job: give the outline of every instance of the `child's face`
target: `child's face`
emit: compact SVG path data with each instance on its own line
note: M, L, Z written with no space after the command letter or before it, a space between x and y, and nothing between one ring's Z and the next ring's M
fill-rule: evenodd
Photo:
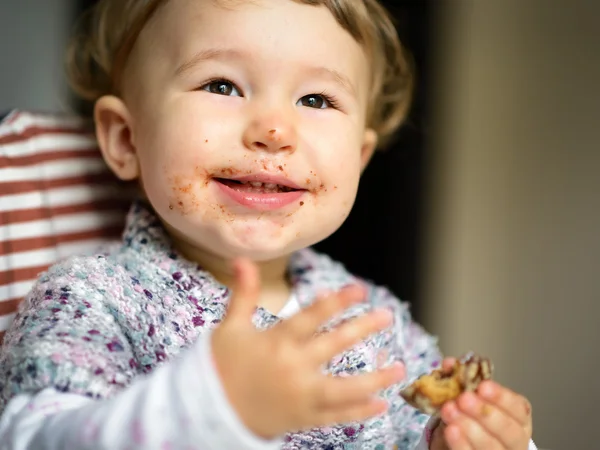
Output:
M213 1L171 0L142 32L131 57L124 87L131 146L138 164L146 196L181 245L191 245L224 257L243 255L262 260L277 258L320 241L335 231L347 217L354 202L361 171L370 157L376 142L375 133L365 127L368 91L370 85L368 60L361 47L335 20L329 10L288 0L264 0L219 6ZM297 189L291 192L239 184L231 180L240 179L276 183ZM335 105L329 105L323 96L334 98Z

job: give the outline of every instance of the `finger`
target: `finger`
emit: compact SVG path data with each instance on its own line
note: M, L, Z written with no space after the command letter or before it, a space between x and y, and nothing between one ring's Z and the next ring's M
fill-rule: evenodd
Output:
M239 258L233 262L233 266L235 277L235 284L233 294L229 303L228 312L225 321L239 320L249 324L258 304L260 288L260 280L257 266L248 259Z
M379 399L370 399L364 402L352 405L348 405L335 409L324 410L324 411L320 413L317 426L329 426L339 424L345 424L353 422L361 422L378 415L384 414L388 408L388 404L385 400Z
M307 339L311 338L315 335L325 322L333 318L334 316L343 312L354 304L364 301L365 297L365 290L362 286L356 285L346 287L335 293L329 293L320 296L309 306L288 320L283 323L284 328L295 335L299 339Z
M452 401L445 404L441 411L442 421L448 425L444 431L444 436L451 450L476 449L495 450L494 446L486 447L477 447L472 441L470 434L474 432L471 428L472 424L467 421L472 420L459 409L456 401Z
M442 371L446 373L450 373L453 369L457 361L457 359L453 357L445 357L442 363Z
M447 425L443 432L444 438L450 450L475 450L471 445L459 426L457 424Z
M453 450L458 446L462 450L463 446L470 449L495 450L500 450L504 449L501 443L493 436L488 433L478 422L467 416L462 416L457 422L449 426L450 431L446 430L447 433L454 434L457 440L448 442L452 450ZM458 432L454 431L454 429L460 430Z
M368 401L381 391L401 381L405 375L405 370L403 364L397 363L389 367L375 371L370 373L345 377L327 377L318 390L316 397L318 400L317 407L324 409L339 408L345 405Z
M485 400L495 405L517 421L522 426L530 432L532 425L532 408L530 402L522 396L492 381L485 381L478 387L477 392Z
M519 448L527 445L529 438L523 426L494 405L482 400L475 393L465 393L458 398L457 403L459 410L467 416L476 421L493 437L507 448Z
M454 423L460 417L461 413L455 401L447 401L443 406L440 412L441 417L444 423L448 425Z
M393 314L388 310L383 309L370 312L368 314L351 319L330 332L317 336L313 341L309 343L307 350L316 363L321 364L327 362L344 351L359 343L372 334L382 331L391 325L393 321Z

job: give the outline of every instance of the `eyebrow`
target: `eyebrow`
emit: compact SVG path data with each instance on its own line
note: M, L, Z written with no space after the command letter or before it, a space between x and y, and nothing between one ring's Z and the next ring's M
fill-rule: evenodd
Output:
M187 61L183 63L176 69L175 74L179 76L203 62L210 60L239 60L244 58L244 52L233 49L222 49L214 48L199 51ZM314 76L328 78L334 82L351 95L357 96L357 91L354 85L348 77L342 73L332 68L321 66L305 66L306 72Z
M347 76L340 72L334 69L326 67L309 67L308 72L316 76L321 77L329 78L347 92L351 95L356 96L357 92L355 86Z
M232 49L206 49L198 52L192 57L177 68L175 72L178 76L191 69L197 65L205 61L214 59L218 60L227 59L241 59L243 55L240 51Z

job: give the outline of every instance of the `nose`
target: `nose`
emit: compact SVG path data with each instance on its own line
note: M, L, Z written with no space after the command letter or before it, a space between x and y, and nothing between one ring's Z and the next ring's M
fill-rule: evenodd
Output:
M251 150L255 150L271 152L294 152L297 146L297 132L293 123L282 118L273 117L271 118L258 118L250 123L244 134L244 145Z

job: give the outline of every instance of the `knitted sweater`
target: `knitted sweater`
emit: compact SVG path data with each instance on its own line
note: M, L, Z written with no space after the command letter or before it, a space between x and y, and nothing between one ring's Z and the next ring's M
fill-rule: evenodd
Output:
M99 401L120 395L137 378L150 374L190 347L200 335L214 329L225 316L230 292L205 271L176 252L157 217L144 203L136 202L130 211L122 242L94 256L72 258L53 267L41 277L20 308L19 313L6 336L0 356L0 415L10 400L19 394L39 392L46 388L86 396ZM325 327L330 328L340 321L362 314L375 307L388 307L396 313L393 326L343 353L330 362L325 370L336 375L371 371L379 364L399 360L406 364L408 381L438 365L440 358L435 341L412 321L406 305L401 303L385 289L367 283L369 301L351 308ZM417 412L398 396L400 384L381 393L390 403L389 411L384 415L359 424L348 424L289 434L284 437L283 449L317 448L412 449L421 438L428 417ZM339 264L308 249L292 255L288 272L295 296L302 307L309 305L320 291L338 289L357 280ZM282 319L259 307L253 318L255 326L264 330Z

